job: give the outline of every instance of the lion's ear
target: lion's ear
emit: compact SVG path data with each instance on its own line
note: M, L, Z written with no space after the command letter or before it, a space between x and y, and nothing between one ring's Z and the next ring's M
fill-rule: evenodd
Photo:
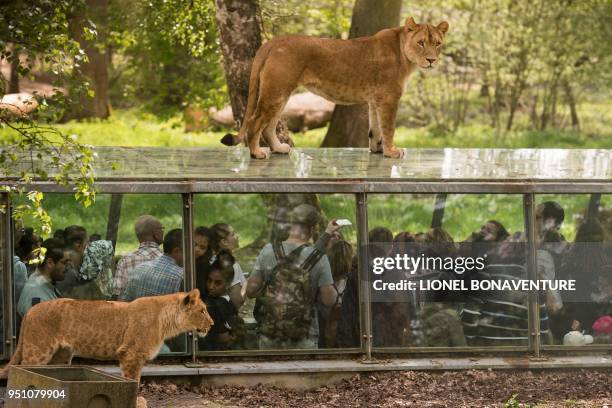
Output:
M410 15L405 21L405 30L408 31L416 31L416 30L418 26L414 19Z
M448 22L444 21L442 21L436 28L441 32L444 34L446 34L449 28L449 26Z
M188 293L187 294L183 300L183 305L187 306L187 305L191 304L195 304L198 299L200 295L200 293L198 289L194 289Z

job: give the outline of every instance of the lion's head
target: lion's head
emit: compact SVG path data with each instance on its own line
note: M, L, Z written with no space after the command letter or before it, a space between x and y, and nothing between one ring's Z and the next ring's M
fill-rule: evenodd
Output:
M412 17L408 17L405 22L404 29L405 38L403 51L409 61L415 64L422 70L431 70L439 60L439 56L444 38L450 26L445 20L436 26L425 24L417 24Z
M193 289L192 291L185 293L180 303L180 311L177 323L186 331L197 331L199 337L205 337L213 324L213 320L208 313L206 306L200 298L200 293L198 289Z

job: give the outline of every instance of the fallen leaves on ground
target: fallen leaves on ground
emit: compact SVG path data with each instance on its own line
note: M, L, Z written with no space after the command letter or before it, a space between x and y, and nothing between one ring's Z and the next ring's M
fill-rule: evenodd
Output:
M291 390L261 385L249 387L226 386L213 388L184 385L178 386L169 382L148 382L140 388L150 407L294 407L429 407L433 408L460 407L503 407L505 402L516 395L515 400L523 404L532 404L543 407L601 407L607 404L612 408L612 370L592 370L585 369L565 371L506 371L480 370L437 372L385 372L358 374L337 384L306 391Z

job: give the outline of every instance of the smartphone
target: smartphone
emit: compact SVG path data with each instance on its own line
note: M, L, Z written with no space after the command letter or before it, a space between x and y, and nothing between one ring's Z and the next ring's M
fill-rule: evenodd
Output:
M334 221L335 224L341 226L347 226L352 225L351 221L347 219L339 219Z

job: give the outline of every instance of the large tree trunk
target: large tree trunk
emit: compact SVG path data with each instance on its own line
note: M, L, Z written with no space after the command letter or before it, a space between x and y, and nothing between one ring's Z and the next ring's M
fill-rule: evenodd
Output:
M245 114L248 96L249 79L252 63L256 53L262 43L258 4L257 0L216 0L217 11L216 18L219 30L221 50L224 58L224 67L233 114L238 125L242 123Z
M369 128L368 117L368 105L354 105L346 106L338 105L334 110L322 147L368 147L368 141L367 137ZM354 38L372 35L383 29L398 26L399 22L402 0L356 0L353 11L349 38Z
M88 58L88 62L81 63L80 72L89 82L90 88L93 92L93 97L86 94L80 95L80 110L74 112L73 116L80 119L85 118L106 118L110 115L109 84L110 49L107 45L103 27L107 26L109 0L86 0L86 11L72 19L70 29L72 37L80 43ZM92 18L98 26L98 36L93 42L84 38L83 29L86 16Z
M261 33L261 25L258 0L215 0L217 8L216 18L220 36L221 49L224 59L224 68L233 114L236 124L238 130L245 116L249 90L249 81L252 64L257 51L262 44ZM277 127L277 134L280 141L294 146L286 127L281 121Z

